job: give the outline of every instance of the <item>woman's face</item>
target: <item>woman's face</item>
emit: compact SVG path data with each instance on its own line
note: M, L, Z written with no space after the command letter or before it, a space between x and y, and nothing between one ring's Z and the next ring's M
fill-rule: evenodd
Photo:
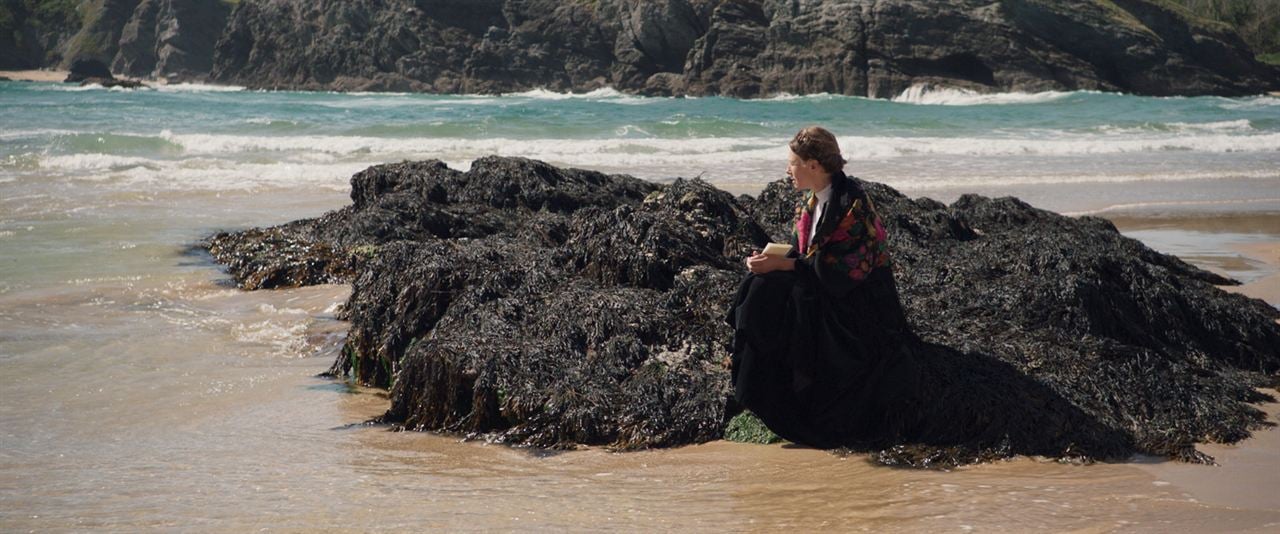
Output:
M826 184L823 179L826 174L817 160L805 160L789 150L789 161L786 173L792 180L793 187L798 190L824 188Z

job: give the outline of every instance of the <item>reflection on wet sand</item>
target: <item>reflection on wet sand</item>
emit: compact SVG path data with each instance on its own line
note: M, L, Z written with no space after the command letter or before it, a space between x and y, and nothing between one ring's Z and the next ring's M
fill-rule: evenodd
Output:
M515 528L580 529L587 525L645 529L774 530L784 528L883 531L1106 531L1117 529L1159 532L1175 526L1201 531L1266 529L1280 524L1280 506L1243 507L1237 502L1200 502L1189 490L1210 475L1226 482L1235 472L1217 472L1215 467L1172 463L1137 456L1132 463L1076 465L1031 458L964 467L947 472L888 468L871 464L863 454L846 456L790 445L751 445L720 441L668 450L614 453L596 447L567 452L520 449L428 433L390 432L381 427L360 427L350 431L354 438L345 461L356 476L376 480L402 498L380 504L374 515L435 518L427 525L451 528ZM385 410L385 398L367 392L344 397L341 411L353 420L364 420ZM1272 454L1280 452L1280 443L1250 443L1244 446L1269 447ZM1236 461L1225 453L1220 462Z
M348 463L355 474L383 480L409 492L380 506L377 513L392 516L404 514L437 518L429 525L453 528L518 528L522 526L574 530L589 525L604 528L727 530L828 529L878 531L1105 531L1118 528L1154 531L1191 524L1207 529L1261 529L1280 522L1280 509L1252 510L1197 502L1180 488L1132 464L1071 465L1031 458L964 467L948 472L895 469L872 465L862 454L843 457L828 452L785 445L747 445L720 441L668 450L616 453L598 449L556 452L517 449L432 434L392 433L376 427L358 430ZM365 417L375 403L361 401L351 414Z
M400 498L385 500L369 517L420 517L427 527L495 529L536 528L573 530L606 528L759 531L787 528L883 531L1166 531L1170 529L1202 531L1267 531L1280 526L1280 482L1272 475L1280 464L1280 432L1265 432L1234 446L1202 445L1201 449L1218 458L1220 466L1191 465L1135 455L1129 462L1080 465L1030 458L963 467L947 472L887 468L870 463L865 455L842 455L790 445L749 445L721 441L666 450L616 453L600 448L560 451L520 449L447 435L389 431L382 427L357 426L346 431L352 438L344 460L355 476L377 481L380 491ZM351 421L365 421L387 408L386 398L370 389L341 399L341 412ZM1275 421L1280 404L1263 406Z

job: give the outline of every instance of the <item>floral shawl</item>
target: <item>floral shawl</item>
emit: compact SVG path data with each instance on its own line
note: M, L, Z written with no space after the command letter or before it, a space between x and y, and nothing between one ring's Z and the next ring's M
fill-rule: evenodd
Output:
M809 236L817 196L812 192L807 193L796 208L796 222L792 235L793 253L798 258L797 269L815 277L839 296L860 284L874 269L890 265L886 232L872 202L856 179L847 177L842 171L832 175L833 193L815 236ZM837 221L835 214L843 214Z

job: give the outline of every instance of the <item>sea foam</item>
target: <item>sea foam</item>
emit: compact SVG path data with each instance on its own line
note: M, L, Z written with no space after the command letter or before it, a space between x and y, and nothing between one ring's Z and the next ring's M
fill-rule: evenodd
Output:
M505 93L500 96L507 98L525 98L539 100L585 100L619 104L645 104L669 100L669 97L647 97L627 94L610 87L604 87L582 93L564 92L557 92L542 88L539 88L521 92Z
M927 85L913 85L891 100L895 102L926 105L945 105L958 106L981 105L1018 104L1035 104L1056 101L1068 97L1074 93L1053 91L1034 93L997 93L987 94L960 88L938 88Z
M688 139L668 139L637 137L597 139L531 139L395 138L344 136L257 136L218 134L182 134L166 131L156 136L178 151L149 157L103 153L36 154L39 170L61 174L115 173L135 183L184 184L188 187L242 187L311 183L328 187L370 164L402 160L439 159L463 168L476 158L491 155L530 157L556 163L644 175L684 175L710 169L769 169L785 158L785 144L773 137L727 137ZM1065 157L1143 154L1158 158L1160 153L1253 154L1255 159L1280 150L1280 133L1234 135L1210 130L1153 136L1059 135L1042 139L1014 138L882 137L846 136L839 138L848 159L855 162L921 161L940 156L974 158L1043 156ZM1041 180L1049 183L1062 180L1047 173ZM640 135L631 129L625 135Z
M241 86L194 83L187 83L158 84L153 86L158 92L236 92L245 91L245 87Z
M633 137L596 139L434 138L393 138L358 136L245 136L214 134L176 134L166 131L159 136L190 154L216 154L288 151L344 155L355 154L484 153L523 155L621 154L640 152L673 156L726 153L785 148L785 143L773 137L722 137L690 139ZM955 155L1021 155L1028 154L1063 155L1179 151L1191 151L1220 153L1280 151L1280 133L1237 135L1213 132L1217 130L1238 128L1238 123L1224 126L1191 127L1187 130L1205 129L1210 132L1194 134L1113 137L1109 136L1056 134L1040 139L1020 137L890 137L844 136L838 138L849 158L881 158L922 154ZM643 133L633 128L619 128L618 135Z

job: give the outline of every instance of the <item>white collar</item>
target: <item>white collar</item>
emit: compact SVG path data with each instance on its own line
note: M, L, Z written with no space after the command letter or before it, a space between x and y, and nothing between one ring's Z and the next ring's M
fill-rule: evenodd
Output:
M822 190L817 192L816 194L819 203L826 203L830 198L832 194L832 188L831 184L827 184L829 185Z

